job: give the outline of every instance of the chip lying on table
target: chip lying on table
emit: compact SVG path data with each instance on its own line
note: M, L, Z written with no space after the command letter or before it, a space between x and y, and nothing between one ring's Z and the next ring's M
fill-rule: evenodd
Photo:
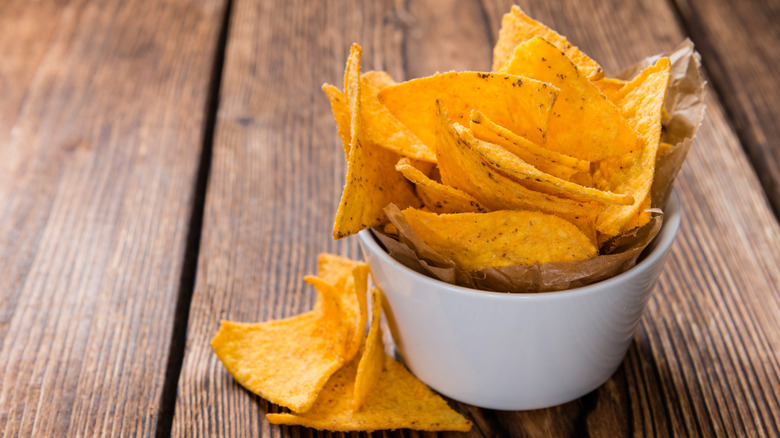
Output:
M493 72L466 71L441 73L397 83L384 72L361 73L359 46L353 45L345 76L345 100L332 85L323 85L332 105L347 160L347 176L334 227L334 238L342 238L368 228L416 234L394 237L400 242L421 241L463 271L589 259L609 252L607 241L636 232L652 220L651 208L660 206L650 196L661 136L666 90L670 82L670 61L664 57L632 80L606 78L600 66L561 35L528 16L515 5L504 17L493 55ZM489 225L505 242L499 246L479 244ZM410 227L391 222L385 210L391 203L405 214L392 219L409 222Z
M371 321L367 336L365 329L368 313L366 302L368 265L329 254L320 254L318 276L305 278L318 290L318 299L312 311L285 319L256 323L238 323L225 321L212 341L212 347L229 372L247 389L276 404L289 408L293 413L268 413L267 418L273 424L299 425L332 431L365 431L406 428L429 431L469 431L472 423L448 406L446 402L385 353L380 326L382 294L377 288L371 289Z

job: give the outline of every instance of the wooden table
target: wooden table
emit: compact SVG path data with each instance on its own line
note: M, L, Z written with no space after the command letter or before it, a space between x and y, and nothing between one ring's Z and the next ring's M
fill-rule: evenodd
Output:
M317 252L361 257L355 238L334 242L329 232L346 170L322 82L340 84L350 42L362 43L364 69L383 69L399 80L450 70L488 70L502 14L509 10L511 1L312 1L188 0L101 2L82 0L5 0L0 8L0 433L6 436L321 436L308 429L268 426L264 413L280 409L242 389L218 361L208 345L222 319L257 321L297 314L312 306L313 291L302 283L302 275L314 272ZM780 434L780 131L780 2L699 0L569 1L556 3L519 1L529 14L559 30L613 73L647 55L671 49L687 35L697 44L709 82L708 113L676 185L685 210L682 228L623 365L605 385L580 399L556 408L527 412L490 411L452 403L475 424L471 436L770 436ZM399 431L376 435L415 436L423 434Z

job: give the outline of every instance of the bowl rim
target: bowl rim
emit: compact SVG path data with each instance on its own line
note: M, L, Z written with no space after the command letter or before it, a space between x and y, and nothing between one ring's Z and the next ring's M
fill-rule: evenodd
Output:
M447 290L452 293L492 300L509 301L544 301L569 298L573 295L589 295L609 290L612 285L625 281L629 281L654 265L659 259L665 255L676 237L681 221L682 211L678 194L673 190L664 211L665 218L661 229L656 237L649 243L650 250L635 266L619 274L604 280L589 285L558 291L523 293L486 291L450 284L419 273L397 261L379 245L371 229L361 230L358 234L365 251L374 254L384 262L420 281L431 286Z

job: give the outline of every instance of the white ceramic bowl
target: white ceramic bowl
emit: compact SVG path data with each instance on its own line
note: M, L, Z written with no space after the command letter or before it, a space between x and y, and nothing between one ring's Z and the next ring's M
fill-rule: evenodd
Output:
M515 294L488 292L450 285L417 273L391 258L379 245L368 229L358 234L374 281L385 293L384 309L398 350L407 365L416 376L435 390L453 399L480 407L505 410L529 410L558 405L580 397L597 388L608 379L622 362L679 226L681 213L678 196L674 192L666 208L663 228L636 266L620 275L589 286L558 292Z

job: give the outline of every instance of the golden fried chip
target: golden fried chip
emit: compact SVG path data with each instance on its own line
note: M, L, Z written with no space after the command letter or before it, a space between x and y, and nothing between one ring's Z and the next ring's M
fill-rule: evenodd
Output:
M560 89L548 127L546 147L555 151L589 161L596 161L608 156L621 155L640 148L642 143L638 135L628 124L618 108L602 94L596 86L579 72L575 64L553 44L537 36L517 46L512 58L504 67L503 72L526 76L553 84Z
M613 193L579 185L543 172L534 167L500 146L474 138L468 130L460 125L454 126L465 146L478 153L482 160L490 165L497 171L511 178L530 189L554 195L582 201L592 201L607 204L632 205L634 201L632 195Z
M382 89L379 93L379 98L389 111L431 148L435 150L437 117L435 103L437 99L441 100L449 110L452 120L467 124L472 109L477 109L502 126L535 142L542 144L551 112L558 90L554 87L538 81L513 75L494 73L466 72L449 72L424 78L416 79Z
M403 215L421 239L427 243L433 250L455 261L457 265L467 270L503 267L518 264L528 265L537 263L570 261L591 258L598 254L597 248L577 227L567 221L555 216L533 211L512 211L506 210L487 213L468 213L439 215L411 208L402 211Z
M360 63L361 50L359 45L354 44L348 61L345 82L346 96L351 117L350 124L350 149L347 167L346 181L336 215L333 231L333 238L339 239L356 233L363 229L379 225L386 221L383 209L391 202L397 205L412 206L421 204L414 191L413 187L394 167L399 155L373 143L364 138L361 110Z
M389 112L387 108L379 101L377 95L381 89L396 84L386 72L376 71L370 71L361 75L361 101L364 127L367 139L376 144L385 147L400 155L429 162L435 162L435 153L427 146L420 141L417 137Z
M342 143L345 155L345 161L349 159L350 140L351 136L350 131L350 113L344 95L335 86L328 84L323 84L322 88L329 99L337 126L337 131Z
M382 372L384 361L384 348L380 326L380 320L382 300L382 292L378 289L372 286L371 293L372 318L363 353L360 359L356 375L351 408L358 412L368 399L371 390L375 387Z
M319 309L289 318L258 323L242 323L223 321L220 330L211 342L211 346L228 371L245 388L276 404L287 407L296 412L304 412L311 407L328 379L345 363L346 331L340 320L341 316L339 309L337 293L333 287L317 288L322 295L322 303Z
M477 110L473 110L471 114L470 127L476 138L502 146L507 150L540 170L564 179L570 179L575 173L590 171L590 163L570 156L559 153L538 145L498 125Z
M592 240L596 240L595 220L602 208L598 203L584 202L563 198L529 189L513 180L496 171L485 162L479 154L467 145L465 140L451 123L444 108L439 106L439 141L437 145L437 157L443 183L457 188L471 195L484 206L492 210L536 210L561 217L575 224Z
M401 173L410 181L416 185L418 195L422 200L425 206L432 211L439 213L478 212L488 211L479 202L470 195L456 188L442 184L431 179L418 169L411 165L410 161L404 158L397 163L396 168Z
M511 11L503 16L498 38L493 54L493 71L499 71L513 55L516 47L520 44L536 36L540 36L553 44L574 62L582 73L591 80L597 80L603 77L603 71L599 65L576 47L570 44L567 39L543 24L534 20L526 15L517 5L511 7Z
M597 230L607 237L620 234L632 218L636 216L649 195L654 176L655 162L660 141L661 131L662 110L670 75L670 59L661 57L654 65L647 68L637 77L622 88L616 98L620 109L630 124L641 136L644 142L643 149L625 156L606 159L599 163L598 169L594 174L594 182L600 189L633 194L635 202L628 206L609 205L599 216L597 222Z
M444 400L428 388L395 360L384 354L383 370L377 383L361 410L356 411L351 408L351 401L358 364L357 358L333 375L326 385L314 406L308 411L302 414L282 413L277 414L269 413L266 417L270 424L285 425L297 425L331 431L368 431L406 428L425 431L459 431L468 432L471 428L471 423L458 413L450 408Z
M612 102L615 103L615 98L618 92L627 82L623 80L619 79L609 78L603 78L593 82L596 87Z

